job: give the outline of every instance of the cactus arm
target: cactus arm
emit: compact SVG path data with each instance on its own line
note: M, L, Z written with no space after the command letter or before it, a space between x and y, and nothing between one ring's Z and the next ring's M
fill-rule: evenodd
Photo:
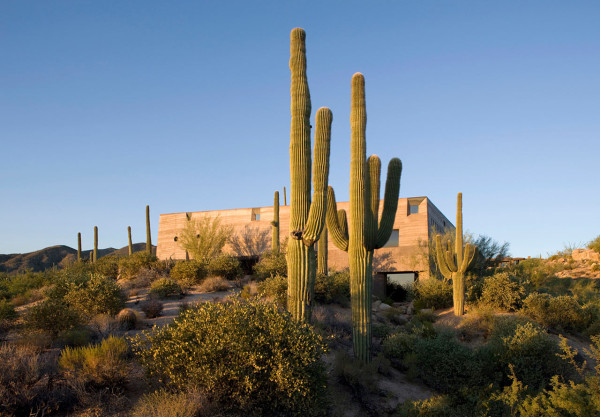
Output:
M375 246L376 249L383 247L389 239L392 232L394 222L397 210L400 185L400 181L402 169L402 164L399 158L394 158L389 161L385 189L385 193L383 210L377 233L377 240Z
M314 157L315 161L313 169L313 185L314 189L313 200L309 210L308 220L302 238L306 246L312 246L320 237L326 220L327 198L327 188L329 168L330 143L331 133L332 113L330 109L323 107L317 111L316 118Z
M328 275L328 233L326 224L322 231L320 238L318 242L318 251L317 256L318 254L317 265L317 271L319 274Z
M375 246L377 234L379 206L380 179L381 167L381 161L377 155L371 155L367 160L367 174L365 177L365 196L366 200L365 209L365 235L364 240L365 248L368 250L373 250Z
M457 264L458 265L462 264L463 260L463 230L462 207L462 193L459 192L457 195L457 207L456 228L455 251L456 254Z
M335 198L335 194L333 189L330 185L328 188L327 217L327 227L332 240L335 246L344 251L348 251L348 246L349 242L347 228L346 214L344 210L340 210L336 212L337 206ZM339 214L343 212L343 216Z
M441 235L437 234L435 237L436 251L436 256L439 269L443 276L448 280L452 278L452 273L448 267L445 258L443 248L443 244L441 239Z
M447 266L450 271L454 273L459 271L458 270L458 269L455 262L453 253L450 249L445 252L445 257Z
M462 263L460 267L460 271L463 275L473 260L475 253L475 247L469 243L468 242L465 246L464 251L464 258Z

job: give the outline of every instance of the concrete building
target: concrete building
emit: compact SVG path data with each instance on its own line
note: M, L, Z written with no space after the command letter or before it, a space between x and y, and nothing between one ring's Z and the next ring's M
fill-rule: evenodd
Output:
M427 243L432 229L443 231L454 226L427 197L399 198L392 234L385 247L375 251L373 273L386 281L401 283L414 280L418 277L424 278L428 277L427 252ZM273 206L198 212L160 214L157 247L157 255L159 259L186 259L186 253L178 241L179 234L189 218L198 218L204 216L219 217L223 225L231 225L236 233L253 230L267 240L263 246L268 250L271 246L271 223L273 219ZM339 250L329 238L328 247L328 268L342 269L348 267L348 253ZM280 240L284 241L289 235L289 222L290 206L281 206L280 207ZM349 202L337 202L338 209L349 210ZM225 249L229 253L236 254L229 244ZM383 200L380 205L380 216L383 209Z

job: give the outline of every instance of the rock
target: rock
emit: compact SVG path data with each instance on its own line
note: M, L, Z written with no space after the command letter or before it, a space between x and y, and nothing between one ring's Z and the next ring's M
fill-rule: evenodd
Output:
M385 303L380 303L379 308L379 310L384 311L388 310L392 308L391 306Z
M406 314L411 315L415 314L414 313L414 301L411 301L406 310Z
M433 313L433 310L430 308L426 308L428 309L421 309L420 312L424 314L429 314Z
M380 307L380 305L383 303L379 300L377 300L372 303L372 311L377 312L375 311L379 311Z

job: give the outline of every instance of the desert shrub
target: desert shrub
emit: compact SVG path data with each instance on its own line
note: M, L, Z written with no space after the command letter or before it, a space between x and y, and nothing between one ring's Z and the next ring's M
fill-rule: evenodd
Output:
M78 326L64 331L58 336L58 344L61 346L83 346L89 344L93 337L93 333L91 329L82 326Z
M69 394L52 377L55 373L56 361L52 356L28 345L0 344L0 416L26 416L35 415L30 411L37 410L48 410L57 409L59 405L68 401Z
M171 279L167 278L160 278L152 283L150 288L149 295L160 298L166 298L173 297L178 298L183 295L183 291L181 287L178 283Z
M416 341L417 341L418 337L412 333L401 332L393 334L383 341L382 350L383 348L383 354L388 358L402 361L409 353L414 353Z
M106 277L116 279L119 273L119 265L120 257L116 255L109 255L100 257L97 261L93 263L93 268L95 272Z
M213 276L215 277L210 277L204 280L204 282L200 285L199 290L206 293L210 292L225 291L230 290L230 285L228 281L224 278L217 276Z
M146 417L150 416L157 417L194 417L211 416L215 415L210 403L204 395L196 391L173 392L163 389L145 395L137 402L132 411L132 417Z
M452 284L446 281L439 280L432 278L428 278L430 279L417 281L414 285L413 288L415 300L415 306L419 308L427 308L442 309L452 306L453 302Z
M586 328L590 324L586 322L582 307L574 297L570 296L561 296L553 297L549 294L533 293L528 296L524 301L522 312L533 320L546 327L559 330L570 331L580 331Z
M174 279L183 287L188 287L200 283L207 275L207 270L206 265L204 262L197 260L191 260L187 261L183 261L177 262L170 272L170 277Z
M278 275L281 276L287 276L287 262L285 253L279 253L267 252L261 256L258 262L254 266L254 276L259 280Z
M337 352L334 361L332 371L333 376L341 383L348 386L352 391L355 397L360 400L364 396L378 391L378 374L386 372L390 365L389 361L385 358L381 356L374 357L372 361L367 363L350 356L344 352Z
M30 271L13 275L4 274L0 275L0 299L12 300L13 305L21 305L39 299L37 290L52 283L56 275L55 273L50 271L46 272L33 272Z
M284 309L287 304L287 278L284 276L275 275L266 279L258 284L257 290L259 295L264 296L274 301Z
M590 249L594 250L596 252L600 253L600 235L598 236L587 244L587 248Z
M147 318L154 318L158 317L161 313L163 309L163 303L157 300L152 299L146 301L141 304L140 308L144 313Z
M513 277L506 272L500 272L484 279L482 293L480 301L483 303L505 311L511 311L516 309L520 306L525 295L525 288Z
M125 296L120 288L112 278L108 278L98 274L93 274L90 279L80 284L71 283L67 292L63 298L66 302L85 316L90 317L99 314L107 314L114 315L124 306Z
M441 332L432 338L418 338L414 344L414 365L419 376L427 385L443 393L455 392L468 387L477 386L482 383L481 378L482 363L478 355L469 348L461 345L451 332Z
M106 314L98 314L90 319L87 325L95 334L95 338L96 337L101 340L118 331L119 329L119 325L117 321L113 316Z
M151 269L157 265L158 258L154 255L150 255L144 251L134 253L130 256L120 258L118 263L119 273L123 278L130 279L134 277L143 269Z
M122 386L128 378L130 367L126 360L126 356L129 348L125 339L113 336L109 336L99 344L72 348L68 347L62 350L58 362L60 367L72 378L79 382L92 385L96 387L106 387L117 388Z
M173 386L183 389L191 385L211 393L212 398L226 410L235 410L254 415L273 414L277 415L302 414L312 415L317 412L325 387L324 367L320 360L325 348L321 337L314 333L310 327L294 321L288 313L283 313L273 304L235 300L225 303L203 303L182 313L171 325L153 330L135 338L134 345L137 354L151 375L159 376Z
M13 304L5 300L0 300L0 321L12 321L18 316L14 308Z
M223 277L224 278L230 280L240 277L243 274L239 260L237 258L227 255L221 255L211 259L208 263L208 270L210 275Z
M350 293L349 272L345 271L343 272L333 272L329 275L321 274L317 274L315 282L314 295L315 293L315 301L323 303L331 303L336 302L344 304L348 300L350 299Z
M412 401L406 401L399 406L396 415L399 417L463 417L474 416L476 412L473 401L464 401L463 396L447 395L437 395L428 399Z
M137 315L135 311L129 308L125 308L117 314L116 319L121 329L126 330L130 330L135 328L137 324Z
M508 383L508 377L511 373L509 365L512 365L517 378L532 389L539 389L547 385L553 375L568 372L565 364L557 355L559 351L558 344L542 329L530 322L523 323L516 320L505 319L494 327L491 334L488 348L494 359L496 365L504 376L504 382Z
M72 328L82 323L81 315L63 300L59 299L50 298L31 307L25 315L25 322L26 326L33 329L46 331L55 337L61 332Z
M412 292L408 290L405 286L400 284L388 281L386 284L386 294L388 298L391 302L400 302L405 301L412 296Z

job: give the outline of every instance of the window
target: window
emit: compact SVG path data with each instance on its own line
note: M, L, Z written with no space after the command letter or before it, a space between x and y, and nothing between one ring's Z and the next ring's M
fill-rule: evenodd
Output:
M383 247L385 248L388 247L398 247L399 245L399 230L397 229L393 229L389 239Z
M387 280L389 284L401 285L404 286L411 285L415 282L416 278L416 274L413 272L404 272L400 273L391 273L387 274Z
M415 214L419 212L419 206L417 205L410 204L409 207L409 214Z
M252 210L251 217L251 221L260 221L260 208L253 208Z

